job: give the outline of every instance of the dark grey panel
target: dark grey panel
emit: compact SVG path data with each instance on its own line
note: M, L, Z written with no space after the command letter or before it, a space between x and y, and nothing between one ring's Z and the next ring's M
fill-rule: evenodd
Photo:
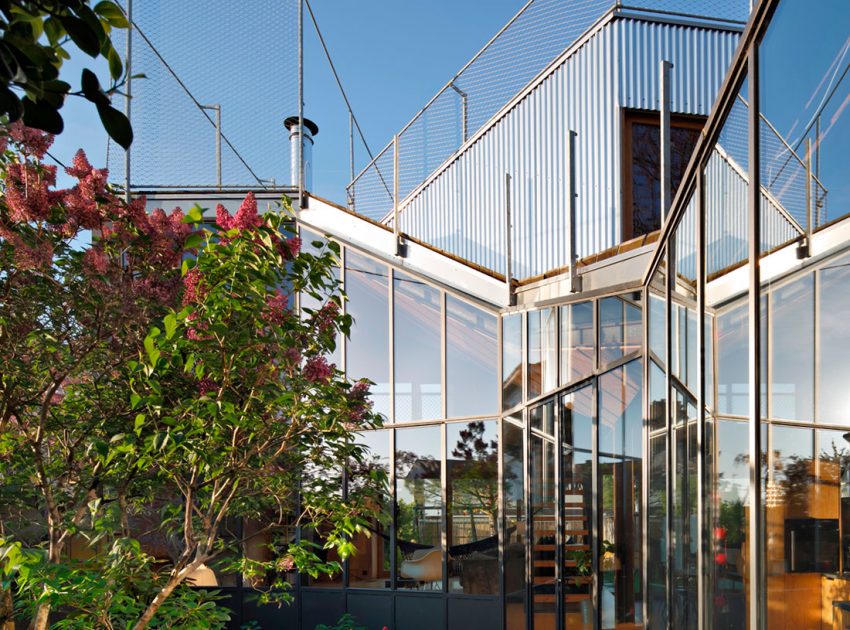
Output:
M253 622L257 623L262 630L281 630L298 628L298 601L297 596L291 605L259 605L256 600L256 593L247 592L244 597L242 608L242 624Z
M355 619L358 626L362 626L370 630L381 630L385 627L392 628L393 615L392 610L392 594L359 593L348 591L347 610Z
M302 590L300 594L302 614L301 625L302 630L314 630L315 626L319 624L335 625L345 611L345 596L341 589L326 590Z
M449 630L500 630L502 626L500 598L476 598L454 597L447 600L448 622L446 626Z
M446 628L445 607L445 599L441 596L435 597L422 594L415 596L396 596L395 626L391 630L434 630Z

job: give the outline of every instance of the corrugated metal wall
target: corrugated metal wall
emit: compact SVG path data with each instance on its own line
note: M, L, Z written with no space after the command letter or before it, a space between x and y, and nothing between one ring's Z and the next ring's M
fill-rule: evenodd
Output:
M673 112L708 114L737 43L738 33L617 18L602 27L481 136L402 204L401 230L459 256L502 273L504 269L504 172L512 174L513 245L513 273L518 278L533 276L568 264L570 258L566 200L567 170L566 151L567 131L571 128L577 132L577 254L582 257L616 245L620 240L621 107L658 109L657 78L659 61L665 57L673 62Z

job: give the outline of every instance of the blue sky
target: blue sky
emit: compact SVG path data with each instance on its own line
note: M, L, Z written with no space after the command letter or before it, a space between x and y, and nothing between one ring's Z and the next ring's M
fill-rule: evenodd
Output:
M376 153L522 6L522 0L431 0L424 2L313 0L313 8L350 100L372 150ZM305 113L321 127L315 145L314 191L337 201L344 201L344 187L348 180L348 116L309 20L305 13ZM94 165L106 165L106 138L93 107L81 99L73 97L63 108L67 131L57 139L53 154L67 164L78 147L84 148ZM78 53L65 66L72 84L77 83L81 66L92 66L91 60ZM366 164L365 152L357 145L357 170ZM288 147L281 147L280 159L288 164Z

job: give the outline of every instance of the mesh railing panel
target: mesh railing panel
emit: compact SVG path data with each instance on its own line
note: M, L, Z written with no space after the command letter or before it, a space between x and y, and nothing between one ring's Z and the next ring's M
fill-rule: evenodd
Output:
M258 0L249 9L237 3L179 3L168 0L133 0L133 20L152 43L146 43L139 32L132 33L132 73L143 73L147 78L134 80L131 116L135 137L131 150L131 186L135 188L166 187L181 188L217 186L215 112L202 112L154 52L153 46L202 105L221 104L222 131L237 152L222 141L222 186L259 187L258 179L274 179L277 185L289 184L288 135L282 124L285 117L297 113L297 0ZM124 150L111 143L107 154L112 180L124 184ZM115 46L123 55L126 34L116 33Z
M611 0L533 0L399 133L399 196L405 198L456 151L466 139L475 134L515 95L616 4ZM748 0L637 0L619 3L643 11L677 12L730 21L746 21L749 8ZM359 213L380 220L392 209L392 195L374 194L374 182L381 180L377 171L379 167L392 192L393 171L384 169L381 158L367 166L348 188L348 196ZM394 150L391 143L385 150L390 153ZM361 195L361 188L369 192L366 197Z

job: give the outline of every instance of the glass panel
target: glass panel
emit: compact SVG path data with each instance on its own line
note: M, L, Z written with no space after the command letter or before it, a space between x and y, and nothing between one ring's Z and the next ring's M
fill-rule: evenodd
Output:
M714 450L711 459L713 467L709 497L710 522L709 598L710 627L717 629L743 628L747 613L745 587L746 564L747 516L749 491L748 454L748 428L746 423L723 419L715 421Z
M744 416L748 415L748 393L749 387L748 356L748 320L747 305L745 304L717 316L718 406L718 412Z
M814 277L810 274L801 279L772 291L770 297L771 310L770 325L771 360L770 373L772 398L771 417L793 419L810 422L814 419L813 387L814 383Z
M672 491L673 505L672 558L673 608L671 626L677 628L697 628L696 575L697 527L696 440L696 409L686 395L674 388L675 404L673 410L675 427L673 433L673 464Z
M601 488L601 505L602 537L599 560L602 610L601 615L603 629L623 627L621 624L642 624L642 483L642 388L643 370L641 360L636 360L600 377L599 460L599 473Z
M593 300L560 307L561 326L560 330L561 374L560 380L562 385L593 374L595 358L595 341L593 311Z
M555 540L556 530L556 454L554 441L530 432L529 438L530 450L529 468L531 499L531 525L530 529L532 570L531 574L533 611L535 628L555 625L556 600ZM550 408L548 412L550 416L554 414L554 402L550 401L542 405Z
M818 272L818 327L817 331L819 355L818 370L819 375L818 390L818 421L850 425L850 398L847 391L847 385L850 381L850 357L847 352L850 347L850 293L850 258L844 258L830 263Z
M303 576L306 585L318 587L339 588L343 587L343 579L342 562L335 548L325 549L326 538L325 534L330 526L325 520L314 520L308 523L302 523L302 537L315 545L314 551L320 558L324 562L337 564L340 569L329 574L320 574L315 578L308 575ZM302 485L302 493L309 493L315 496L334 496L341 500L343 489L343 466L341 462L339 466L312 466L305 473Z
M554 436L555 428L555 415L554 406L550 405L541 405L530 410L529 415L531 427L544 433L550 436Z
M497 372L498 351L496 330L497 317L451 296L446 296L447 336L447 404L449 417L456 417L494 414L497 410L498 377Z
M377 516L370 521L370 531L357 534L352 539L356 552L348 559L349 583L350 587L371 588L390 588L390 537L392 518L391 496L388 485L376 497L370 493L366 500L377 501L379 510ZM356 442L368 447L368 453L362 462L350 462L348 485L349 498L356 499L364 493L369 477L381 471L389 480L390 468L390 431L370 431L356 435Z
M397 513L397 560L398 574L397 583L399 588L418 590L442 590L443 569L442 530L443 512L441 490L441 426L422 427L396 430L396 446L395 461Z
M780 207L790 214L805 228L807 224L807 214L811 211L813 228L850 211L850 189L847 185L847 164L850 151L850 79L847 72L847 26L850 22L850 5L844 0L822 0L818 2L786 1L779 4L760 45L760 147L762 168L761 183L770 195L763 197L763 207L771 208L775 217Z
M502 404L503 410L511 409L521 403L523 394L522 375L522 314L502 316Z
M394 318L395 422L426 419L442 418L441 355L441 295L439 291L423 282L399 271L394 271Z
M346 310L354 319L347 345L347 374L350 379L366 378L375 383L370 390L375 412L389 416L390 411L389 386L389 341L388 270L386 266L348 249L345 258L345 288L348 299Z
M708 283L731 270L740 263L747 260L747 225L748 153L747 142L748 134L746 98L747 94L745 78L722 129L717 143L710 154L704 172L705 189L706 255L705 266Z
M666 476L666 440L667 390L665 370L652 360L649 367L649 382L648 421L650 434L648 458L649 472L649 501L647 507L648 531L646 532L648 573L646 580L647 598L649 608L645 616L650 628L661 630L667 627L667 600L666 577L667 573ZM663 298L651 299L650 324L649 335L657 357L666 359L666 304ZM666 252L653 276L649 287L656 291L664 291L666 276Z
M503 424L503 470L502 479L505 504L504 513L504 563L505 623L507 630L526 630L526 613L525 538L527 523L525 505L524 480L524 452L523 429L505 420ZM511 419L521 423L521 419L512 415Z
M528 393L530 399L552 390L557 386L557 309L551 308L538 311L532 311L527 314L528 326Z
M603 298L599 303L600 313L600 367L617 360L629 353L640 349L642 329L641 311L639 306L621 297Z
M665 303L663 295L657 295L654 293L650 293L649 330L649 346L651 351L663 364L666 363L666 323ZM662 285L663 291L664 274L657 271L654 276L653 287L657 283Z
M774 426L770 430L769 463L764 509L765 523L768 627L784 626L788 620L794 620L796 627L816 627L821 621L821 573L837 572L839 568L839 472L837 466L825 462L820 466L815 457L814 431L806 428Z
M592 471L593 451L592 430L596 397L593 386L588 386L561 398L561 432L563 441L562 452L561 493L563 497L563 577L562 581L564 622L564 627L588 630L594 627L593 617L592 528L593 502L594 494Z
M850 437L843 431L818 430L815 434L816 445L815 449L818 456L818 482L815 486L819 501L825 504L828 511L825 515L832 518L837 517L834 508L835 499L833 487L837 480L839 487L838 508L837 515L841 532L840 546L839 569L844 575L850 571Z
M448 485L447 490L449 549L449 591L469 594L499 594L498 493L498 445L497 420L446 424Z

